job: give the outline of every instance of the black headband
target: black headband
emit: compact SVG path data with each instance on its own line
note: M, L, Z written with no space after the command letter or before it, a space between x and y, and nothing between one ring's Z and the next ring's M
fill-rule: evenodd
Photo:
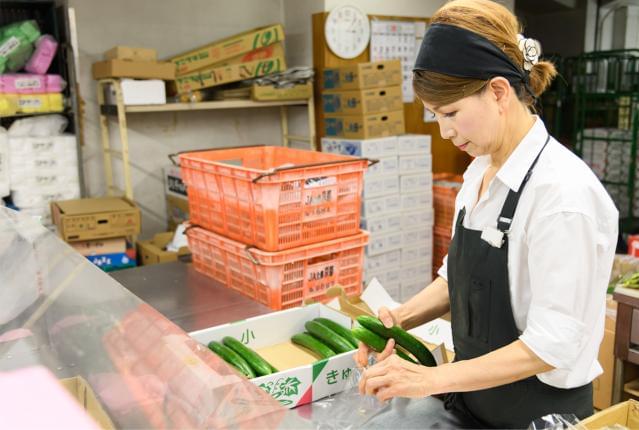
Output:
M534 99L536 98L529 87L528 82L528 73L518 66L500 49L487 39L471 31L452 25L438 23L430 26L423 39L413 71L421 70L435 72L455 77L486 80L499 76L506 78L513 86L522 84Z

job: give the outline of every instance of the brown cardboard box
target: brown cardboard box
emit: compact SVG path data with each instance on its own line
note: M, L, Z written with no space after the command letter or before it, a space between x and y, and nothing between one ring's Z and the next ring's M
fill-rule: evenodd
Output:
M277 88L272 85L264 85L262 86L254 84L251 88L251 98L256 101L296 100L301 100L308 99L312 96L313 90L313 86L312 82L308 82L308 83L286 88Z
M149 265L177 261L178 257L189 254L190 252L188 247L181 247L177 252L173 252L165 250L167 245L171 242L174 234L173 231L155 234L152 240L138 241L137 245L139 261L143 265Z
M115 46L115 47L104 53L104 60L110 60L117 59L121 60L140 61L146 61L157 62L157 51L154 49L123 46Z
M269 59L259 60L250 62L210 68L182 76L176 77L176 85L178 93L182 93L221 85L275 73L283 72L286 68L286 64L284 56L277 56Z
M104 198L81 199L53 202L51 204L53 222L56 226L61 237L67 242L138 235L140 231L140 212L133 202L123 197L102 197Z
M177 228L178 225L189 219L189 207L187 198L179 197L171 195L167 195L166 198L167 207L168 223L168 230L173 231Z
M635 429L639 428L639 402L631 399L608 408L601 411L584 420L579 423L580 428L584 428L591 430L606 428L614 428L615 425L619 425L629 429Z
M84 256L122 253L126 252L126 238L115 238L113 239L107 239L72 242L70 244L77 252Z
M92 65L93 79L118 78L158 79L167 80L175 80L175 67L172 63L168 63L144 61L133 61L114 59L105 61L97 62Z
M405 132L404 115L403 110L389 112L363 115L325 115L323 119L323 124L324 135L328 137L341 137L349 139L365 139L403 134Z
M76 376L71 378L61 379L60 382L65 388L78 402L97 423L103 430L111 430L115 428L113 423L101 404L90 386L85 379L80 376Z
M223 66L239 64L280 57L284 57L285 53L282 43L279 42L274 44L234 57L198 70L199 71L203 71L208 69L221 67Z
M400 60L388 60L378 62L364 63L338 68L327 68L322 71L322 91L339 91L396 86L402 84L402 73Z
M169 59L175 66L178 76L181 76L213 65L255 50L284 40L284 31L282 25L277 24L269 26L255 29L233 36L223 39L182 54L173 57Z
M328 115L358 115L383 112L394 111L403 109L402 90L401 86L389 87L370 89L346 91L322 94L322 105L324 113Z

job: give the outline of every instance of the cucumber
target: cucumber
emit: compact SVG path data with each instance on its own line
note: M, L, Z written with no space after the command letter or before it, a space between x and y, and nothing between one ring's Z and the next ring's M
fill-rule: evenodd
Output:
M316 318L313 320L325 326L329 329L333 331L346 340L354 347L357 348L358 344L357 339L353 335L349 329L329 319L325 318Z
M234 338L227 336L222 339L224 345L231 349L241 356L250 366L255 371L256 375L262 376L267 375L272 373L271 368L273 367L254 351Z
M416 357L421 364L432 367L436 365L435 359L430 351L419 341L414 337L398 326L394 326L390 329L385 327L381 321L375 317L363 315L358 317L357 321L364 327L384 338L393 338L397 344L401 346Z
M226 362L231 365L238 370L243 374L250 379L256 376L249 364L239 355L231 349L220 343L215 341L211 341L208 345L208 348Z
M294 335L291 339L291 341L296 344L306 348L322 359L328 358L336 355L334 351L307 333L301 333Z
M400 349L396 348L395 350L397 355L401 358L412 363L417 364L413 359Z
M306 321L305 326L306 330L312 335L324 343L337 353L343 353L355 349L350 343L336 333L320 323L313 321Z
M386 345L387 341L382 337L363 327L357 327L352 329L353 336L375 351L379 353L383 351Z

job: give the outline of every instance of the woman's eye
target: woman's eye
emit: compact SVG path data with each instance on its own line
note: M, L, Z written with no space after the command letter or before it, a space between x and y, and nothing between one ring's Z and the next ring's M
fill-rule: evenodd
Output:
M452 112L446 113L445 112L444 117L449 118L451 118L455 116L457 112L458 111L454 111Z

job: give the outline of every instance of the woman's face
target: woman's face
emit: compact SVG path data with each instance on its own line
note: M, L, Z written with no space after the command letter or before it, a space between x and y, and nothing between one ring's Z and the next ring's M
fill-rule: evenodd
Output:
M458 101L444 106L434 106L426 102L423 102L425 108L434 114L439 125L442 138L451 140L456 147L474 157L493 153L499 145L499 137L502 133L503 121L496 98L490 88L486 89L475 95L469 96Z

